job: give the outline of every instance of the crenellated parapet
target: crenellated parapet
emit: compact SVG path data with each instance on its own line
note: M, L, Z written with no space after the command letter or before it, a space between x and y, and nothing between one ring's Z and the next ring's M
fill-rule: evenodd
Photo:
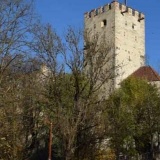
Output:
M113 3L109 4L107 4L103 6L96 9L91 10L90 12L86 12L85 14L85 18L91 18L101 14L108 11L113 8Z
M145 17L143 13L140 12L125 5L116 1L114 1L109 4L107 4L101 7L94 9L89 12L87 12L83 15L85 15L85 18L92 18L96 16L100 15L106 12L110 12L108 11L115 9L117 10L118 9L121 13L122 15L127 14L137 17L138 22L139 21L143 19L145 18L143 17Z

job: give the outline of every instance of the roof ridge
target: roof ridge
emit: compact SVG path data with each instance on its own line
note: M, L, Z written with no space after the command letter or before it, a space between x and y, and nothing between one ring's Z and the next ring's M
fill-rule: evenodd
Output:
M158 73L150 66L149 67L155 76L160 80L160 77Z
M136 76L134 77L144 78L149 81L160 81L160 77L158 73L150 66L149 65L147 66L142 66L140 67L131 74L130 76Z

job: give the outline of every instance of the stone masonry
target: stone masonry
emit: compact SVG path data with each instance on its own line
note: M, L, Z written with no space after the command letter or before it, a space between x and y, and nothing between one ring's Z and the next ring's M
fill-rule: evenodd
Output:
M91 36L92 36L96 33L101 34L99 35L104 35L106 40L106 45L110 45L112 49L108 52L112 56L112 60L108 62L108 65L113 65L112 74L113 72L114 76L113 89L118 88L121 82L136 70L140 67L145 65L145 27L144 14L127 6L116 1L114 1L109 4L103 6L99 8L92 10L89 12L85 13L85 30L90 30L91 32ZM108 92L106 88L110 85L109 84L105 84L106 92ZM108 66L103 66L106 67Z

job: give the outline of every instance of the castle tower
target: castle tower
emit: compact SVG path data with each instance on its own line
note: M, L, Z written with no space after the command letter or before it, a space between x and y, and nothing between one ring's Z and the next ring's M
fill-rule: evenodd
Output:
M121 82L141 66L145 65L145 28L144 15L140 12L129 7L116 1L111 2L111 3L101 7L93 10L89 12L85 13L85 30L90 30L92 34L97 33L105 36L106 43L110 45L112 49L108 52L111 52L109 53L112 57L112 61L108 62L108 63L112 63L114 69L112 71L115 76L113 84L113 88L118 88Z

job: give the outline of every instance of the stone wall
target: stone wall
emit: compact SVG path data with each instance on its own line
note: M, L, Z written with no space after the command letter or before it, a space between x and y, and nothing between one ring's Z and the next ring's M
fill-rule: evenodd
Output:
M112 90L119 87L119 83L122 81L141 66L145 65L145 29L144 14L117 2L113 1L112 3L108 4L96 9L92 10L84 14L85 20L85 30L90 32L91 37L98 33L101 36L105 36L105 42L107 47L108 45L111 49L108 52L110 59L104 67L111 68L111 71L114 76L114 83L107 82L103 85L103 89L104 93L102 94L109 94L109 90Z

